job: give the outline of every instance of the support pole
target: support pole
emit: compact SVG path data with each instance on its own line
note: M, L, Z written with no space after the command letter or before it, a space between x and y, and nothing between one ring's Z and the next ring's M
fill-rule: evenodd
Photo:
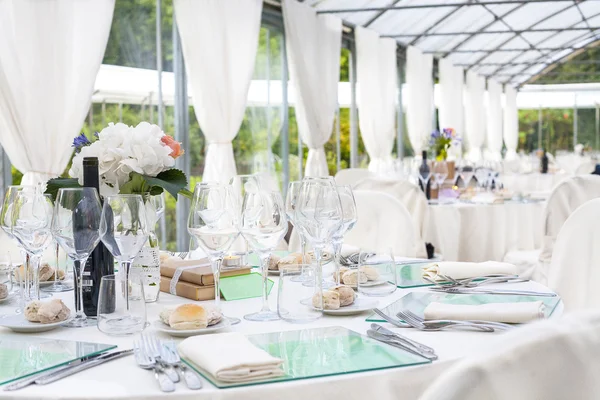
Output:
M340 110L339 103L338 103L336 111L336 123L335 127L336 131L336 174L341 168L341 137Z
M163 102L162 79L163 66L162 63L162 19L161 0L156 0L156 59L158 88L157 89L158 96L157 101L158 124L164 131L164 113ZM164 221L164 217L162 220Z
M538 149L542 149L542 128L543 118L541 105L538 109Z
M289 114L288 91L288 71L285 35L281 35L281 71L282 93L282 117L281 140L281 149L283 172L283 186L282 191L285 197L287 193L287 188L290 180L289 161Z
M403 103L402 90L403 80L404 60L398 60L398 80L397 78L398 86L398 95L397 118L397 159L403 159L404 157L403 139L404 133L404 122Z
M271 129L272 125L270 91L271 78L270 69L270 64L271 60L270 53L270 39L271 37L269 28L266 31L266 69L267 91L266 119L267 127L267 163L268 173L271 174L275 172L274 170L272 148L272 133Z
M600 150L600 108L598 104L596 104L595 111L595 141L596 147L595 145L596 150Z
M354 42L351 42L350 50L351 54L349 69L349 74L351 93L350 116L350 168L358 168L358 115L356 95L357 87L356 64L357 66L356 49Z
M575 94L574 97L573 118L573 147L577 145L578 143L578 119L577 98L577 94Z

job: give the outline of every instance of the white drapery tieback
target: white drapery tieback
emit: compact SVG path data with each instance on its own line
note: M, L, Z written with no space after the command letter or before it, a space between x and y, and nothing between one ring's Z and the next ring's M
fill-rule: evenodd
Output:
M329 172L324 147L321 147L316 149L309 148L308 156L307 156L305 176L311 176L315 177L324 176L329 176Z
M205 161L205 169L203 173L203 181L207 182L212 181L227 183L233 176L237 175L237 171L234 156L232 142L215 142L208 144Z
M60 173L45 172L35 171L27 171L23 176L21 181L21 185L28 186L34 186L40 183L45 184L49 180L56 177L60 176Z
M507 149L505 156L505 160L509 161L518 159L517 152L513 149Z
M394 162L391 156L383 157L372 158L367 169L372 172L378 176L384 176L394 171Z
M477 162L482 160L482 152L480 148L472 148L468 151L467 158L470 160L474 162Z

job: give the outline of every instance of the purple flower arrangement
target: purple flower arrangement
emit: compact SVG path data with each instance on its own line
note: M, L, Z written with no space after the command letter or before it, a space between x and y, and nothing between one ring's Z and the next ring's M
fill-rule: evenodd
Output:
M435 153L437 160L445 160L447 157L447 150L453 145L457 145L461 143L461 139L453 128L444 128L441 132L436 130L431 133L430 138L429 144L433 149Z

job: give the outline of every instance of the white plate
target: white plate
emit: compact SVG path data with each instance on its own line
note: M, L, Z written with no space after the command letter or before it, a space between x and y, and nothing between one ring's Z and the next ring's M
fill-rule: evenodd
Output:
M51 286L55 281L53 280L51 281L40 281L40 287L44 287ZM57 281L63 283L67 282L67 280L66 279L62 279L62 280Z
M12 299L16 296L16 293L9 293L7 297L0 299L0 304L8 301Z
M68 322L73 318L73 316L64 321L59 322L55 323L45 324L35 322L31 322L27 321L23 314L16 314L14 315L10 315L0 318L0 326L8 328L15 332L22 333L33 333L44 332L49 331L55 329Z
M220 322L214 325L210 326L206 328L187 330L178 330L172 329L161 321L157 320L152 323L153 327L159 331L163 332L175 337L186 337L198 335L202 334L213 333L225 329L231 325L230 321L226 318L222 318Z
M324 310L323 312L324 314L336 316L337 315L341 316L358 314L363 312L372 310L372 309L377 307L378 301L374 299L362 298L357 297L354 302L354 303L348 306L341 307L336 310Z
M268 275L270 275L279 276L280 274L280 270L268 270Z

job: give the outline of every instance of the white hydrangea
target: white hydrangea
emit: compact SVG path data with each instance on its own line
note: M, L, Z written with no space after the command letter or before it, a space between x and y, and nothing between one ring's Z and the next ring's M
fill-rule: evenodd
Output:
M155 176L161 172L174 167L175 163L174 158L170 156L172 149L160 140L165 135L159 126L143 122L134 127L121 123L111 123L99 133L98 139L88 146L82 148L80 152L73 158L72 166L69 172L70 176L78 179L79 184L83 184L83 172L82 163L84 157L97 157L99 161L99 171L101 179L100 193L104 196L118 193L121 186L129 181L129 174L133 171L144 175Z

